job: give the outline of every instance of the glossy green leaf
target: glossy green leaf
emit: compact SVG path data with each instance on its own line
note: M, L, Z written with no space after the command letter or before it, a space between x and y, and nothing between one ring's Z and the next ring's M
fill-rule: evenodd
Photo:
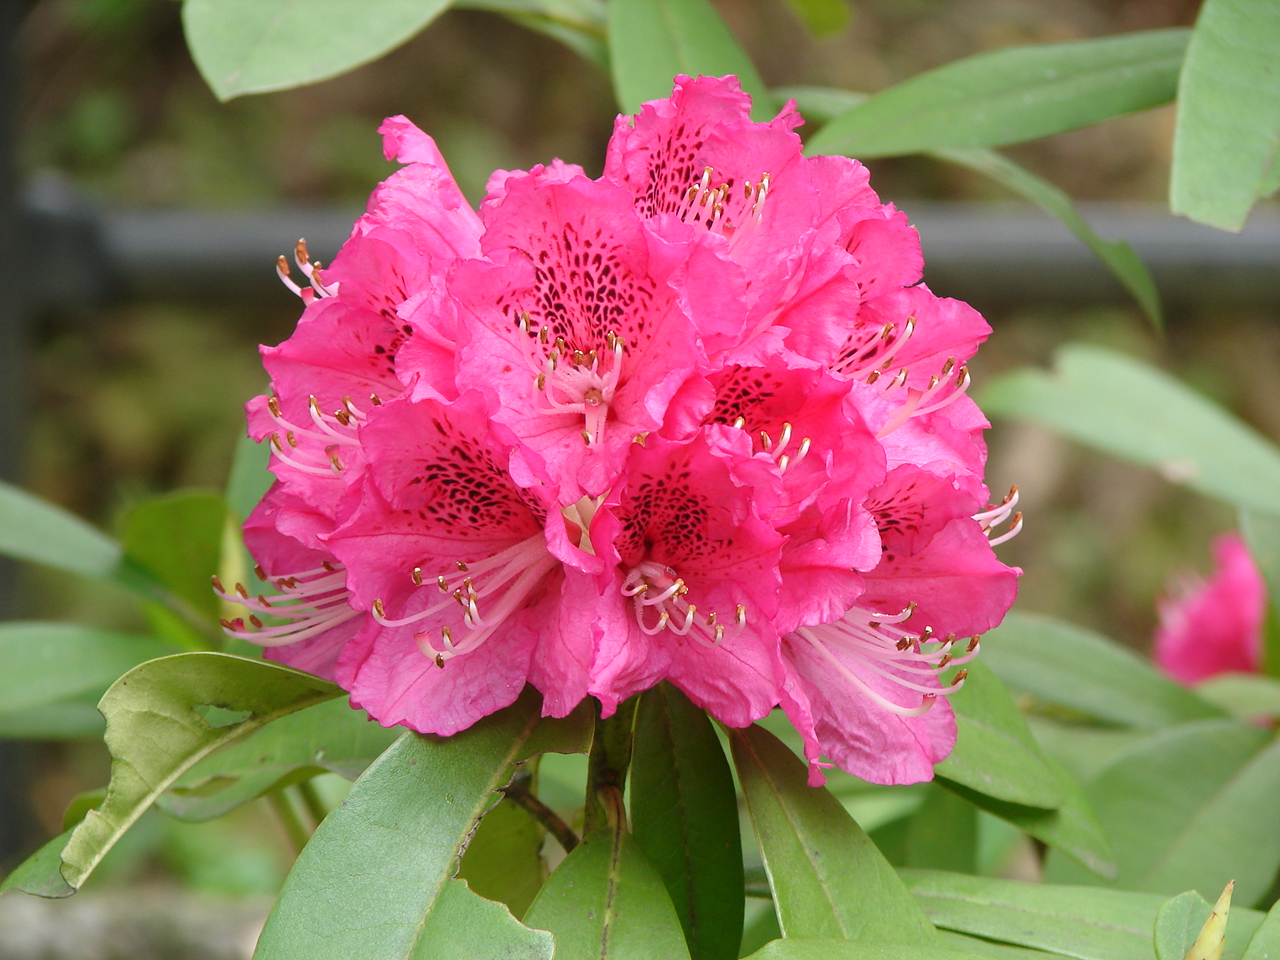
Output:
M200 72L219 99L300 86L337 76L382 56L412 37L449 6L448 0L380 0L376 3L361 4L332 0L184 0L183 21L188 45Z
M606 4L601 0L461 0L453 5L457 7L487 10L502 14L524 27L547 35L575 51L584 58L604 68L608 69L608 58L605 42L605 16Z
M969 952L940 946L924 946L917 944L900 944L860 940L852 942L838 939L798 938L773 941L751 955L749 960L975 960L975 955Z
M1033 419L1089 445L1128 460L1156 468L1169 479L1241 507L1280 515L1280 449L1237 419L1170 376L1139 361L1103 348L1076 344L1060 350L1054 374L1032 369L1016 370L989 383L977 399L986 413Z
M938 943L936 931L921 913L884 857L828 790L808 787L806 766L789 748L761 726L730 732L733 757L764 862L785 937L833 937L845 939L873 939L933 946Z
M543 751L574 752L585 750L591 728L589 712L581 710L562 720L541 720L537 696L528 689L517 703L448 738L406 734L360 777L343 803L325 819L299 857L260 938L255 956L260 960L409 960L460 960L492 956L545 960L552 955L552 937L522 927L504 906L477 896L455 875L459 859L477 820L499 800L495 791L510 781L517 762Z
M994 151L977 148L945 148L931 151L930 155L981 173L1034 203L1064 225L1099 258L1135 299L1151 322L1159 328L1163 322L1162 310L1158 292L1149 271L1128 243L1122 240L1107 240L1098 235L1079 213L1069 195L1055 185Z
M688 960L690 955L682 934L680 922L661 878L623 825L613 829L603 829L587 837L557 868L529 910L525 921L530 927L554 933L557 955L582 960L640 960L644 957L665 960Z
M90 812L71 837L64 850L62 874L77 889L110 848L164 790L193 765L222 745L230 744L276 718L339 695L342 690L326 681L276 664L215 653L185 653L150 661L125 674L104 695L99 708L107 719L106 744L112 756L112 779L102 809ZM215 725L204 715L211 706L244 715L243 720Z
M78 517L49 502L12 485L0 481L0 553L68 572L105 579L114 578L118 573L122 550L119 544Z
M1033 695L1037 700L1119 725L1152 728L1223 716L1221 711L1155 670L1147 661L1107 638L1071 624L1043 615L1013 613L998 627L983 635L982 659L1007 685Z
M364 711L352 709L344 699L337 699L303 709L261 728L240 741L215 752L189 769L158 802L165 811L184 820L201 821L219 817L274 788L330 771L353 781L398 737L400 730L384 728L370 720Z
M1269 172L1280 154L1280 70L1280 8L1271 0L1206 0L1201 6L1179 79L1170 191L1170 208L1197 221L1229 230L1240 230L1256 198L1266 192Z
M1047 755L1062 765L1081 783L1090 780L1105 768L1117 754L1152 736L1152 730L1138 728L1103 726L1057 721L1033 715L1027 718L1028 724Z
M1083 789L1071 774L1050 758L1044 757L1045 762L1057 777L1063 800L1059 808L1051 809L1021 805L1000 800L944 779L938 781L976 806L998 817L1070 857L1091 872L1104 877L1115 877L1116 868L1111 847Z
M1153 931L1157 913L1167 899L1160 895L1117 890L1021 882L932 871L902 871L903 879L932 921L943 929L998 942L1039 949L1083 960L1153 960ZM1223 960L1239 960L1241 951L1263 919L1258 911L1234 909Z
M540 853L546 833L529 812L509 799L503 799L486 813L468 843L459 865L459 875L477 895L506 905L516 919L523 918L547 879L546 863Z
M969 675L963 687L949 698L956 715L957 741L951 755L934 767L938 776L994 798L1027 806L1050 808L1059 806L1064 800L1059 782L1005 687L986 664L978 659L968 664Z
M940 935L944 944L953 948L997 960L1057 960L1061 955L1019 946L991 941L975 937L971 937L948 930L941 930Z
M227 507L221 495L199 492L181 492L141 502L126 515L121 525L121 540L126 558L144 570L173 594L210 619L217 618L219 602L210 585L210 577L218 571Z
M838 32L848 25L851 18L851 11L848 0L787 0L788 4L811 33L819 37L824 37Z
M631 772L630 807L634 837L665 883L681 922L691 956L696 960L735 960L744 921L743 866L736 793L732 774L711 721L676 688L665 682L642 694L637 711Z
M62 852L71 834L71 829L48 841L0 881L0 893L12 889L47 898L64 898L74 894L76 889L67 883L60 871L62 864Z
M1141 32L1090 40L1011 48L969 57L914 76L878 93L831 121L808 144L809 154L843 153L861 158L917 153L944 148L990 147L1036 139L1165 103L1173 99L1189 31L1178 29Z
M931 785L918 812L907 821L906 852L903 865L917 868L940 869L969 873L977 872L978 820L978 809L959 795L936 783Z
M1280 515L1246 510L1241 513L1240 528L1250 552L1266 584L1268 595L1268 615L1264 624L1263 670L1270 676L1280 678Z
M1260 729L1221 719L1167 729L1117 757L1085 790L1114 848L1118 871L1113 883L1117 887L1172 895L1190 888L1214 896L1234 877L1240 902L1252 903L1266 891L1280 866L1280 776L1280 743ZM1106 884L1051 853L1046 865L1046 879L1055 882Z
M96 706L100 694L90 693L68 699L15 711L0 712L0 739L47 740L101 738L106 725Z
M1196 689L1198 695L1239 719L1250 720L1261 717L1280 717L1280 681L1273 677L1251 674L1228 673L1218 675L1198 685Z
M737 75L745 91L753 97L752 117L757 120L770 119L776 105L752 63L708 0L610 0L607 7L608 45L615 95L624 113L636 113L644 101L669 97L671 93L673 77L679 74L716 76Z
M1184 960L1212 911L1211 905L1196 891L1186 891L1163 903L1157 912L1154 931L1154 946L1157 960Z
M1275 905L1270 910L1248 943L1240 960L1277 960L1280 956L1280 905ZM1234 915L1238 917L1240 912L1238 907ZM1232 932L1229 928L1228 932L1229 938Z
M0 626L0 697L5 713L18 712L90 694L96 699L120 676L144 661L174 653L173 647L152 637L65 623L37 622L9 622Z

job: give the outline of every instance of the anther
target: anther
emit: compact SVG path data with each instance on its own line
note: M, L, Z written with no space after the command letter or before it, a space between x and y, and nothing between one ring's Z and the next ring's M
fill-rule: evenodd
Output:
M302 265L309 263L309 255L305 238L300 238L295 245L295 259Z
M592 436L589 431L585 430L581 430L581 435L585 445L590 446L592 443Z
M966 652L972 652L979 646L980 640L980 636L975 635L970 640L966 648Z
M235 592L243 599L247 599L249 595L247 590L243 584L237 581L234 588Z
M340 409L334 412L334 417L343 427L350 426L352 419L351 415L344 409Z
M949 357L941 369L940 374L943 377L947 376L955 366L955 357Z
M411 575L412 582L417 586L423 585L423 579L422 572L420 567L415 566L412 570Z
M919 637L919 642L926 643L931 640L934 632L931 626L926 625Z
M941 658L936 665L937 669L943 669L950 663L953 658L949 652Z
M435 664L438 668L443 669L445 665L445 660L442 654L437 653L434 659Z
M255 564L254 568L254 572L258 579L265 582L267 580L267 576L263 567L259 564Z
M261 629L263 626L263 621L255 615L251 614L249 618L249 622L256 628Z
M738 429L742 429L745 424L745 417L740 416L735 419L733 426Z
M385 609L382 600L379 598L375 598L372 605L373 611L377 617L385 619Z
M372 405L376 406L380 406L383 402L377 394L371 393L370 396L370 401Z
M283 444L278 433L273 433L270 439L272 446L279 452L283 452Z
M466 563L462 561L455 561L457 569L461 572L466 573L470 571Z
M343 472L344 468L336 453L329 453L329 460L334 470L339 473Z
M951 683L950 687L954 689L961 685L967 679L968 673L967 668L963 668L957 672Z
M282 417L281 409L278 398L279 397L273 396L268 399L268 407L273 417L278 418Z
M545 389L546 379L546 374L539 372L535 378L536 384L536 388L539 392Z
M864 382L869 385L874 384L879 379L881 374L878 370L872 370Z
M889 322L884 325L879 339L887 341L891 338L895 325L894 323Z
M298 446L298 441L293 431L286 431L285 438L290 447L297 448Z
M440 590L445 593L449 593L449 587L446 578L443 576L438 576L436 582Z
M214 575L210 578L213 589L217 592L221 594L226 592L220 579L217 575Z
M735 622L739 627L745 625L746 619L746 613L745 606L741 604L736 605Z

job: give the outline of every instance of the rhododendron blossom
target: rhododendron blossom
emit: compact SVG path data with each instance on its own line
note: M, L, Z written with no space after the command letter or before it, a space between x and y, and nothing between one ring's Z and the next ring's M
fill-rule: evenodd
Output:
M494 173L478 213L467 207L432 140L401 117L383 124L385 152L405 166L382 184L331 267L295 252L305 287L281 258L280 275L307 304L294 335L263 353L273 392L248 404L251 435L272 445L276 483L246 525L246 539L274 593L255 597L241 585L220 592L248 609L225 629L267 647L267 656L335 680L379 722L447 735L510 703L529 682L543 694L543 713L562 717L588 696L609 716L623 699L668 679L724 724L743 727L781 706L802 734L814 784L831 763L876 783L924 781L955 742L955 722L945 695L960 687L981 633L997 624L1013 601L1018 571L997 560L991 546L1017 532L1016 490L992 506L983 482L985 420L968 396L968 361L990 329L974 310L924 287L918 238L902 213L877 198L857 160L803 155L792 104L770 123L754 123L736 78L677 78L673 95L618 119L600 179L566 163Z
M1188 572L1179 575L1171 585L1167 595L1158 602L1159 624L1155 635L1154 658L1162 670L1183 684L1192 685L1224 672L1257 672L1261 667L1266 599L1266 585L1241 535L1230 533L1217 537L1211 546L1216 568L1207 580Z

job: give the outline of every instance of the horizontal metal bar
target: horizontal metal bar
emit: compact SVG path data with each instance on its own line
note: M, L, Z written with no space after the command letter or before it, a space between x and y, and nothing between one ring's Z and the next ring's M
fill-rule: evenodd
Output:
M305 237L314 256L328 262L348 236L359 210L331 208L283 208L259 212L213 212L106 209L48 203L29 205L38 260L29 279L39 302L90 302L114 292L136 296L259 297L279 286L273 269L277 255L290 253L297 238ZM936 293L968 300L980 308L1019 303L1125 303L1129 297L1094 255L1061 224L1033 208L990 204L907 202L902 205L921 234L928 283ZM1280 209L1266 205L1257 210L1242 233L1230 234L1174 217L1156 206L1085 204L1081 212L1103 237L1128 240L1150 269L1166 305L1174 310L1202 304L1280 304Z

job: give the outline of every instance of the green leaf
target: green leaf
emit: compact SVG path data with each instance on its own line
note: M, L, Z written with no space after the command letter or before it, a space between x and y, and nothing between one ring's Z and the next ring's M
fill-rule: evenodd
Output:
M1212 912L1212 906L1196 891L1186 891L1163 903L1157 912L1154 931L1154 946L1157 960L1183 960Z
M1249 721L1261 717L1280 717L1280 681L1273 677L1250 674L1227 673L1218 675L1196 686L1197 694L1238 719Z
M809 154L843 153L861 158L907 154L947 148L990 147L1040 138L1172 101L1189 31L1179 29L1140 32L1085 41L1010 48L969 57L917 75L880 92L833 120L808 143Z
M820 37L829 36L845 28L851 19L851 11L847 0L787 0L789 6L813 35Z
M874 942L864 940L850 941L835 939L798 938L773 941L751 955L749 960L976 960L975 954L946 947Z
M1280 515L1245 510L1241 513L1240 528L1249 550L1266 584L1268 596L1268 613L1264 625L1263 670L1272 677L1280 677Z
M907 893L892 867L829 791L808 786L806 765L783 743L758 725L747 729L729 731L734 760L769 879L784 937L835 937L845 939L877 939L930 946L937 945L937 934Z
M256 442L251 437L245 436L238 439L225 495L227 508L238 524L243 522L269 489L274 479L268 468L271 451L269 444Z
M776 106L754 66L708 0L609 0L607 11L609 57L616 97L623 113L636 113L644 101L669 97L671 93L673 77L679 74L716 76L737 75L745 91L753 97L752 117L757 120L770 119Z
M972 937L946 930L940 930L942 942L952 948L977 954L984 957L993 957L997 960L1057 960L1061 955Z
M0 712L0 738L38 740L81 739L85 738L100 739L104 730L104 719L95 706L100 697L96 693L16 711Z
M1027 718L1029 726L1047 755L1063 765L1080 782L1091 780L1120 752L1131 748L1136 744L1149 738L1153 733L1148 729L1102 726L1058 721L1032 715Z
M985 413L1034 419L1077 440L1130 461L1157 468L1170 479L1237 506L1280 515L1280 449L1246 425L1167 374L1138 361L1106 349L1078 344L1060 350L1055 374L1032 369L1016 370L989 383L978 399Z
M1107 722L1133 727L1152 728L1223 716L1221 711L1156 671L1145 659L1102 636L1048 616L1012 613L997 627L983 636L982 659L1009 686L1031 694L1039 701L1070 709Z
M12 889L47 898L64 898L74 894L77 890L67 883L60 872L62 852L72 832L68 830L62 834L48 841L4 878L0 885L0 893Z
M382 56L412 37L448 7L448 0L380 0L376 3L358 4L336 0L185 0L182 13L188 46L200 72L218 98L225 101L240 95L297 87L337 76Z
M95 701L119 677L142 662L174 653L173 647L151 637L64 623L36 622L12 622L0 625L0 661L5 667L0 673L0 701L6 714L20 712L91 694Z
M401 733L371 722L365 712L351 708L345 699L337 699L305 708L261 728L239 742L217 751L189 769L158 802L165 811L184 820L201 821L219 817L270 790L329 771L354 781Z
M711 720L674 686L664 682L641 695L637 713L631 771L630 808L635 839L663 880L680 919L693 960L736 960L744 921L743 866L736 793L731 772Z
M501 14L528 29L545 34L573 50L585 59L607 70L608 58L605 42L605 4L600 0L459 0L454 7L486 10Z
M486 813L467 845L459 866L458 874L477 895L506 905L516 919L523 918L546 880L546 864L540 852L546 833L529 812L509 799L503 799Z
M950 697L957 724L957 743L950 756L934 767L938 776L994 798L1027 806L1050 808L1058 807L1064 800L1059 781L1006 689L990 668L979 660L968 664L969 674L962 688Z
M662 880L621 823L588 836L558 867L528 911L527 925L554 933L557 955L575 959L626 960L645 958L687 960L690 955L682 934L680 923Z
M77 574L104 579L111 579L117 576L122 553L120 545L88 523L57 506L0 480L0 553Z
M106 744L112 756L112 778L102 809L90 812L72 835L63 852L63 875L71 886L78 888L120 837L166 788L194 764L221 746L232 743L277 718L340 694L340 688L310 675L274 664L215 653L177 654L142 664L120 678L104 695L99 708L107 720ZM199 710L211 706L248 713L244 721L212 727Z
M257 960L380 960L416 958L438 960L499 956L522 960L548 960L552 952L552 937L522 927L503 906L477 896L455 875L464 847L479 818L498 801L496 790L510 781L517 762L544 751L577 752L585 749L591 728L589 711L580 710L562 720L540 720L538 698L529 689L515 704L448 738L407 733L363 774L341 805L327 816L297 860L258 943Z
M224 500L219 494L197 492L181 492L145 501L132 509L125 517L121 526L121 540L126 558L144 570L173 594L210 619L218 617L219 602L210 585L210 578L218 569L227 510Z
M1098 235L1080 215L1068 194L1053 184L994 151L976 148L943 148L929 152L931 156L960 165L985 175L1034 203L1064 225L1094 253L1130 293L1154 325L1159 329L1163 322L1160 300L1154 281L1146 267L1128 243L1122 240L1107 240Z
M941 928L1002 943L1035 948L1084 960L1153 960L1152 934L1157 913L1167 898L1159 895L1097 888L1028 883L931 871L902 871L903 880L919 900L930 919ZM1258 911L1240 909L1231 911L1234 929L1229 929L1224 960L1238 960L1242 948L1263 918Z
M1248 943L1240 960L1276 960L1280 955L1280 906L1274 904ZM1229 926L1228 935L1229 939L1233 931ZM1234 916L1240 915L1238 907Z
M1270 174L1280 152L1280 72L1275 68L1280 56L1280 10L1272 0L1204 0L1197 18L1180 75L1170 190L1170 208L1195 220L1228 230L1241 229L1256 198L1268 191Z
M1280 793L1280 743L1262 730L1226 720L1207 721L1170 728L1118 756L1085 790L1114 848L1118 870L1114 886L1171 895L1190 888L1213 896L1234 877L1239 901L1252 904L1267 890L1280 865L1280 806L1274 800ZM1045 878L1051 882L1105 883L1051 854L1046 864Z
M1104 877L1114 877L1116 869L1110 845L1083 789L1071 774L1050 758L1044 757L1045 762L1057 777L1063 800L1059 808L1051 809L1021 805L996 799L945 779L938 779L941 784L976 806L1002 819L1072 858L1090 871Z
M978 812L976 807L955 793L936 783L929 785L925 800L916 815L907 822L905 864L911 867L949 870L968 873L977 872Z

